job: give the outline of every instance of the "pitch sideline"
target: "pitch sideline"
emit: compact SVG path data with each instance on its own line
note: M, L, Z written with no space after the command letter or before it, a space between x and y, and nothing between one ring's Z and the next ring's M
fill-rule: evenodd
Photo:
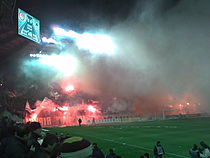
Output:
M122 145L126 145L132 147L140 149L142 149L143 152L143 148L145 150L153 151L153 149L147 148L140 146L129 144L120 142L110 139L105 139L93 136L87 135L82 135L85 136L95 138L101 140L107 141ZM180 155L168 152L166 152L167 155L176 156L176 157L185 158L189 158L186 156ZM170 158L169 156L168 158Z

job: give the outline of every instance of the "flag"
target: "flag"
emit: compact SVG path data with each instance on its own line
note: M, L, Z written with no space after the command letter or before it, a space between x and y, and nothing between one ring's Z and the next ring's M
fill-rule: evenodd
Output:
M27 100L25 108L25 112L26 111L30 113L32 112L31 108L30 107L28 100Z

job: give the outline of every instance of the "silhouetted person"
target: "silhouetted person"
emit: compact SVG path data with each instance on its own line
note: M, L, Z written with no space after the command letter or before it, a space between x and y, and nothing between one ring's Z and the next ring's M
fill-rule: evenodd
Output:
M14 134L14 122L10 119L7 117L3 117L0 122L0 140L3 138L11 136L15 135Z
M200 158L200 154L198 148L196 144L195 143L189 151L189 155L190 153L191 158Z
M17 124L15 128L15 136L11 137L11 139L7 145L5 146L4 153L0 153L6 158L29 158L31 155L27 146L27 141L29 137L30 130L28 126L29 125L21 124Z
M93 145L92 153L92 157L90 158L105 158L104 154L101 150L97 145L96 143L91 144Z
M149 158L149 156L150 158L149 153L145 153L144 156L144 158Z
M200 144L202 148L206 148L210 149L210 147L203 141L201 141Z
M200 143L201 147L200 152L200 157L203 158L209 158L210 156L210 152L209 147L205 142L201 141Z
M31 130L29 139L27 144L31 151L35 151L36 149L40 147L40 142L39 144L38 139L42 138L41 137L41 132L42 128L40 123L38 122L31 122L29 125Z
M93 116L92 123L94 126L95 124L95 118Z
M80 117L78 120L79 126L81 126L82 120Z
M160 145L160 141L157 141L157 142L154 148L154 154L155 158L162 158L162 157L164 154L165 153L163 148L161 144Z
M115 158L116 156L116 155L113 150L114 149L109 149L109 154L105 156L107 157L105 158Z
M37 148L36 152L33 157L34 158L52 158L50 157L54 154L53 152L58 142L58 139L56 135L54 134L47 134L43 141L42 145L38 148Z

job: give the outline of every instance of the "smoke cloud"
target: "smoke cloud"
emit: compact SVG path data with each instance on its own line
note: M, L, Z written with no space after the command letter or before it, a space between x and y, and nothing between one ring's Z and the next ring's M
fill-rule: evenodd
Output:
M145 1L137 4L130 16L124 21L112 27L109 33L114 39L118 47L116 53L110 56L98 56L86 55L82 57L81 73L78 74L82 89L87 92L99 95L105 98L107 97L138 98L139 104L143 104L146 106L154 106L159 107L160 105L177 103L177 101L187 97L186 101L200 103L200 110L203 111L210 108L209 104L210 84L210 75L209 70L210 64L209 60L210 54L210 7L210 2L207 0L198 1L194 0L188 1L179 1L175 4L171 5L172 1L166 1L161 0L157 1Z
M112 107L111 111L136 110L151 113L152 110L160 110L163 105L176 104L183 102L188 102L198 105L200 111L205 111L210 110L210 75L209 70L210 64L209 60L210 56L210 0L204 0L178 1L170 0L148 0L146 1L138 1L129 16L123 21L119 22L111 27L107 24L104 24L104 28L99 27L100 32L105 32L112 36L117 45L117 49L115 53L110 55L104 55L90 54L78 50L72 46L67 50L75 55L80 61L79 67L74 77L77 78L80 89L85 92L99 96L103 100L110 100L114 98L123 98L130 101L127 102L118 100L112 103ZM24 64L23 69L26 75L36 80L37 78L31 70L34 66L32 62ZM48 77L55 72L49 72L43 71L39 77L40 80L60 80L61 76ZM86 18L92 21L101 19L90 14L91 18ZM87 25L87 30L91 30L90 25ZM27 68L29 64L31 67Z

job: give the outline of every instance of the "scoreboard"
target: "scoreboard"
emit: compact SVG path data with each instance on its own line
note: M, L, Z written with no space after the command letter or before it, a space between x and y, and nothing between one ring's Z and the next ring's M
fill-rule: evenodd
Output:
M18 34L35 42L40 43L41 39L40 38L40 21L36 18L30 15L24 11L18 8Z

